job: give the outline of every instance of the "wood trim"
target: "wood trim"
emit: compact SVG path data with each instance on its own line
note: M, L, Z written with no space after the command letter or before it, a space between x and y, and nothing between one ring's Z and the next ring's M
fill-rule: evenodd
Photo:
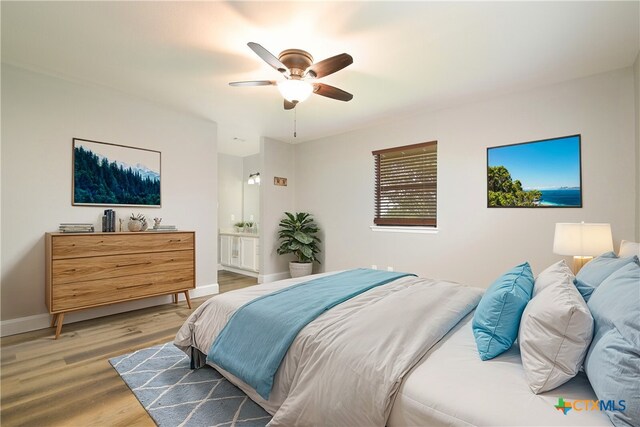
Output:
M377 225L398 226L430 226L437 227L437 222L436 218L375 218L373 223Z
M437 141L430 141L421 143L402 146L384 149L372 151L372 154L377 156L378 155L405 150L414 149L425 147L429 147L437 145Z
M375 163L375 197L374 216L377 217L380 215L380 198L381 194L380 185L381 174L380 167L380 156L375 155L374 159Z

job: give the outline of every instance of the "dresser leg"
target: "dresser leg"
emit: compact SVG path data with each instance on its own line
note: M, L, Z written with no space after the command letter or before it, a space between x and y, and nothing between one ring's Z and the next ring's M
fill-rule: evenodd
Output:
M57 325L55 339L59 339L58 338L61 332L64 317L64 313L59 313L57 316Z
M58 315L59 314L53 314L51 319L50 328L53 328L56 324L57 319Z
M178 295L177 293L172 295L173 303L178 304L178 297L179 293Z
M189 309L191 309L192 308L190 299L189 295L189 291L184 291L185 298L187 302Z

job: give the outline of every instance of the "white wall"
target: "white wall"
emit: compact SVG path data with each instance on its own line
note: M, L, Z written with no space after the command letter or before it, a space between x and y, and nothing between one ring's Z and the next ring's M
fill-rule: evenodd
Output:
M150 217L163 216L163 223L177 225L180 229L196 231L196 295L216 291L217 227L216 201L217 197L216 124L173 111L106 88L72 82L2 64L1 118L2 122L1 214L2 280L0 284L3 334L49 326L44 294L45 278L44 232L56 231L60 222L97 222L104 207L71 206L72 138L77 137L162 151L162 209L115 207L118 216L140 212ZM168 301L168 296L85 311L65 317L65 324L81 318L93 317L144 305L156 304Z
M247 183L249 175L260 172L261 154L254 154L256 155L247 156L242 158L244 175L243 176L243 215L244 221L260 222L260 186L255 184L251 185ZM260 178L263 178L262 173Z
M294 258L285 256L281 256L276 253L278 225L285 211L293 211L295 207L294 202L295 181L294 176L294 146L287 143L267 138L261 138L261 153L262 163L260 169L261 174L260 199L261 226L260 235L260 275L258 280L263 283L288 277L288 262ZM288 186L277 186L273 184L275 176L288 178Z
M295 201L297 211L311 211L324 231L324 271L377 264L380 269L390 265L400 271L411 271L427 277L440 278L486 287L502 272L520 262L529 261L536 272L558 259L551 251L555 222L611 222L616 244L623 238L632 239L636 234L635 206L638 187L636 173L633 70L627 69L436 112L422 112L353 132L302 144L296 146ZM582 133L583 209L490 209L486 207L486 147L522 142ZM438 140L438 234L411 234L372 232L374 183L372 150Z
M243 158L219 153L218 156L218 217L220 230L228 230L233 228L233 224L242 221L243 209Z
M636 124L635 129L636 151L636 181L637 185L636 198L636 241L640 242L640 52L636 58L634 66L635 100L635 116Z

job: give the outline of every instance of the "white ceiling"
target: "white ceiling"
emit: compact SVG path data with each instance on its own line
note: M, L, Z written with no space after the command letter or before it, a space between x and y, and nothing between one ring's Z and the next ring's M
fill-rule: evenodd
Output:
M219 152L243 156L257 152L261 135L290 142L301 142L347 131L419 109L438 109L495 95L573 79L632 65L640 47L640 2L293 2L1 2L2 61L52 74L106 86L217 122ZM275 55L287 48L306 49L318 61L345 51L354 57L354 65L320 80L355 94L348 104L315 95L297 107L298 138L293 139L293 111L283 111L282 100L275 87L228 87L228 81L280 78L279 74L258 58L246 45L250 40L261 44Z

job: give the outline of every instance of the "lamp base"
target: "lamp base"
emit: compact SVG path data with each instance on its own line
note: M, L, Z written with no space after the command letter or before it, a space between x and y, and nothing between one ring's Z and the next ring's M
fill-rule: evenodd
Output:
M573 268L574 274L577 274L584 265L593 259L593 256L574 256L573 259Z

